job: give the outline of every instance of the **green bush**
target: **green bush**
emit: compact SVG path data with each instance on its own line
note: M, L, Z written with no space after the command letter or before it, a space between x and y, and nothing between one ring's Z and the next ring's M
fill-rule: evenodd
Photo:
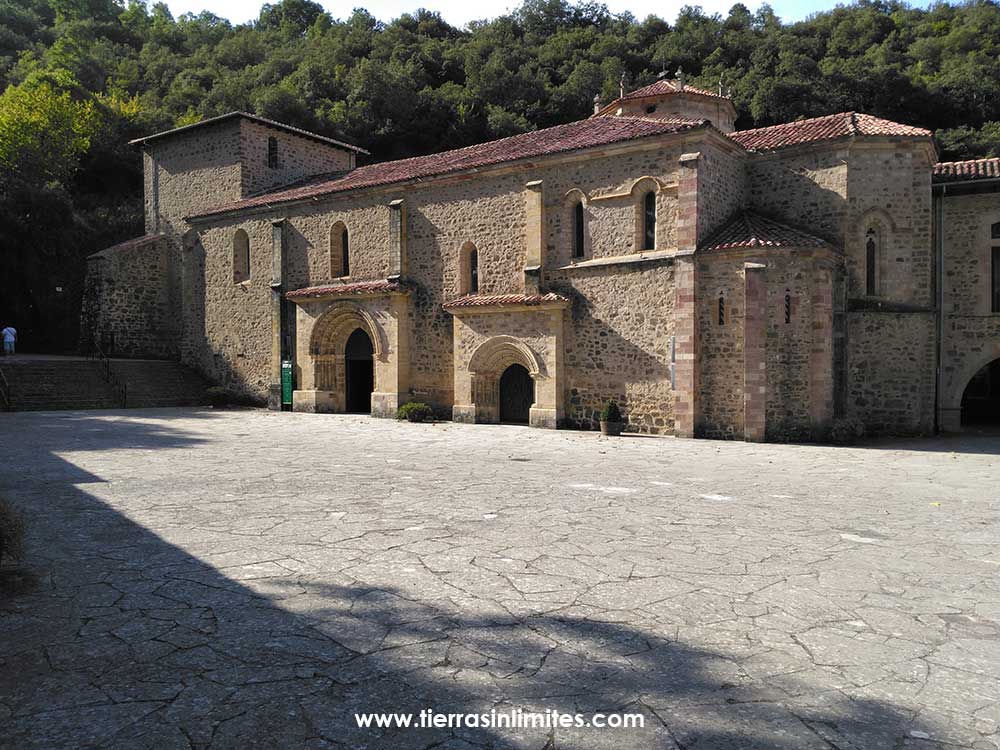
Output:
M829 433L830 441L836 444L846 445L853 444L864 437L865 433L864 425L859 421L853 418L846 418L841 418L835 419L831 425Z
M621 410L615 400L608 400L601 411L600 417L600 421L612 423L619 423L623 421Z
M399 407L397 411L397 419L413 422L419 422L432 421L434 417L433 409L428 404L417 402L409 402Z
M22 517L4 500L0 498L0 563L2 563L5 557L18 560L23 558L24 550L24 523Z

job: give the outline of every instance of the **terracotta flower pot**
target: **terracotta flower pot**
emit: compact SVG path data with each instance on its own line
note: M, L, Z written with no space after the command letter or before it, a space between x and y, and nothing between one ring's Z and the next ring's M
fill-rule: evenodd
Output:
M624 422L609 422L601 420L600 423L601 433L606 436L620 436L624 427Z

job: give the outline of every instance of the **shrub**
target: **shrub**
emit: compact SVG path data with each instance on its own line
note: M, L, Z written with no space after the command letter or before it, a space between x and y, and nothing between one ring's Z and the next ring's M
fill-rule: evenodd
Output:
M22 517L4 500L0 498L0 564L5 557L17 560L22 559L24 552L23 540L24 532L24 523Z
M844 417L836 419L832 422L829 432L830 441L836 444L846 445L855 443L865 435L865 429L863 424L859 421L853 418Z
M614 423L619 423L623 421L621 410L615 400L608 400L602 410L600 416L600 421Z
M409 402L399 407L397 411L397 419L413 422L419 422L432 421L434 417L433 409L428 404L417 402Z

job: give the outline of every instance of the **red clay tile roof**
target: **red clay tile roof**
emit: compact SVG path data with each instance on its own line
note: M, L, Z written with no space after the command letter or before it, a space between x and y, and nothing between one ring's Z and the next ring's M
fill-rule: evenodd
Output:
M139 250L155 243L163 238L164 234L150 234L131 239L106 248L91 255L90 257L100 256L106 253Z
M804 143L853 136L884 136L929 137L933 134L928 130L898 123L861 113L846 112L805 120L731 133L730 137L750 151L767 151Z
M935 165L933 172L933 181L937 183L989 179L1000 179L1000 157L978 159L953 162L942 162Z
M364 154L370 153L363 148L275 121L242 111L234 111L222 115L210 118L191 124L136 139L129 142L130 145L141 144L186 132L190 130L236 118L243 118L270 127L292 133L311 140Z
M635 90L626 94L616 101L623 101L654 96L659 96L681 92L678 81L670 79L662 79L653 83ZM729 99L717 93L695 87L685 84L682 92L717 98Z
M827 242L805 232L756 214L749 212L743 212L734 218L699 247L699 251L714 251L738 248L793 247L819 247L828 246Z
M485 143L440 153L360 167L344 175L289 189L282 189L212 209L197 216L209 216L247 208L265 206L352 190L435 176L519 160L660 135L682 132L707 125L707 120L661 120L636 117L605 117L588 119L509 137Z
M335 284L330 284L303 288L287 292L285 296L290 299L299 299L332 295L354 295L381 294L407 291L408 287L404 283L387 280L376 280L351 283Z
M524 305L533 306L547 303L568 302L567 298L554 293L548 293L539 295L513 294L485 295L469 295L444 303L443 307L450 309L457 308L491 307L513 305Z

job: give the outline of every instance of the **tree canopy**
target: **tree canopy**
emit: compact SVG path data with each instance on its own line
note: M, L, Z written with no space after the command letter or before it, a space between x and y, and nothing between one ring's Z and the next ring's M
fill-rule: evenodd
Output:
M626 88L636 88L682 66L691 84L714 90L721 82L731 89L743 128L853 109L937 130L942 159L1000 154L1000 5L994 0L977 0L918 9L894 0L863 0L786 25L765 5L755 13L738 3L725 15L707 14L694 5L683 8L675 21L613 13L597 1L527 0L511 13L456 29L432 11L420 9L385 23L361 9L338 21L313 0L284 0L263 6L256 21L238 26L207 12L173 17L165 4L115 0L0 0L0 191L0 242L4 242L0 282L34 291L0 303L0 316L30 317L27 310L43 307L44 273L26 284L11 274L42 273L38 258L55 258L78 301L83 256L109 243L141 233L141 161L127 139L235 110L245 110L362 145L379 160L428 153L582 118L591 113L596 93L607 103L617 95L623 74ZM73 339L73 303L49 345Z

